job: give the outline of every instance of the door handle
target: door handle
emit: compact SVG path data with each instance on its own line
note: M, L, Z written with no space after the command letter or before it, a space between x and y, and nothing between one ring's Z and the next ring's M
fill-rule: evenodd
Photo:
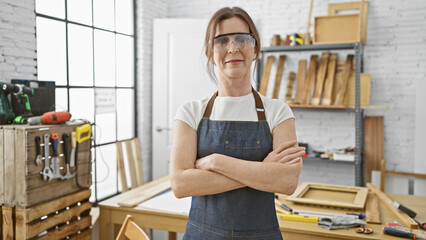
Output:
M169 131L172 129L167 127L162 127L158 126L154 129L158 132L162 132L164 130Z

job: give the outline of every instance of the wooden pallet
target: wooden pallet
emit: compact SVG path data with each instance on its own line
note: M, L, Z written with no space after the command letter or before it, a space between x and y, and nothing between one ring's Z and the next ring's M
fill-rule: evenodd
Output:
M2 219L3 217L2 228L3 232L2 235L3 239L33 239L42 240L47 239L51 240L56 239L86 239L90 240L92 238L91 219L90 212L92 205L89 201L91 190L85 190L59 198L55 200L34 206L29 208L11 207L2 207Z
M43 135L48 134L57 133L61 142L62 140L62 134L65 133L71 134L78 125L71 126L67 125L48 125L38 126L16 125L3 125L3 143L1 147L6 150L2 154L4 166L3 172L0 172L0 179L5 179L2 182L4 190L4 200L1 201L5 206L14 207L28 207L50 201L58 198L82 190L77 187L75 177L64 180L58 179L54 179L50 181L44 181L41 173L44 167L44 159L40 165L36 164L35 160L37 155L35 137L40 135L42 139L41 143L44 144ZM92 178L91 175L91 151L90 153L91 144L90 140L80 143L78 149L78 174L80 184L91 185ZM59 165L64 168L60 171L63 176L66 172L63 143L58 143L59 163ZM41 155L45 157L44 147L42 147ZM52 156L52 147L50 147L49 156ZM72 167L69 171L73 172L76 168ZM67 154L70 155L70 148ZM51 163L51 159L49 159L49 164Z

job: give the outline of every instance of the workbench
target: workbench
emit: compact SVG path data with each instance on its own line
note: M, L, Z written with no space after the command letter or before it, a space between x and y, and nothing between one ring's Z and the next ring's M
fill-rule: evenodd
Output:
M114 224L118 225L122 224L127 214L133 215L137 224L142 227L169 231L169 239L176 239L176 232L184 232L188 215L168 212L150 209L138 206L132 208L122 207L118 205L118 203L136 194L169 180L167 176L121 194L99 203L100 215L100 239L113 239L115 229ZM285 240L295 239L299 240L308 239L310 240L317 239L402 239L382 234L382 227L388 222L393 222L397 218L381 203L379 202L382 224L367 224L367 226L373 229L375 233L368 235L355 233L355 228L335 230L329 230L319 227L314 223L299 222L279 220L280 228ZM393 194L386 194L391 198L412 209L418 213L416 219L421 222L426 222L426 197L420 196ZM316 207L291 203L285 200L286 195L279 195L279 200L286 203L291 208L329 212L329 211L344 213L349 210L329 209L320 209Z

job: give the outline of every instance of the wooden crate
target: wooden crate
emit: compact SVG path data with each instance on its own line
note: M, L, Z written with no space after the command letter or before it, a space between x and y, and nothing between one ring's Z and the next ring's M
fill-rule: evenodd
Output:
M41 143L44 144L43 135L48 134L57 133L61 142L62 140L62 133L68 133L71 137L71 133L78 126L82 124L70 126L68 125L45 125L41 126L13 125L3 125L2 140L3 138L3 161L4 167L2 176L0 176L3 180L4 196L3 205L11 207L29 207L55 199L82 190L76 186L75 176L66 180L56 179L44 181L41 173L44 167L44 159L40 165L35 164L36 155L36 146L35 137L40 136L42 140ZM81 184L90 185L92 180L90 167L91 151L91 141L87 140L79 145L78 150L78 171L79 181ZM58 144L58 152L60 155L60 166L64 168L60 171L63 176L66 172L63 144ZM44 158L44 147L41 147L41 154ZM50 147L49 157L52 155L52 147ZM67 154L69 156L71 148ZM75 168L69 170L73 172ZM50 158L49 164L52 162Z
M35 239L39 240L50 239L48 240L69 238L70 239L86 239L90 240L92 238L91 219L90 212L92 205L89 201L91 190L84 190L51 201L28 208L14 207L3 207L2 214L3 221L2 226L2 239L20 239L18 240Z
M1 208L1 207L4 203L4 158L3 160L4 156L3 137L3 128L0 124L0 210Z
M316 44L345 43L361 42L360 21L360 14L346 14L348 15L343 15L323 16L315 17L314 28L314 38L313 43Z

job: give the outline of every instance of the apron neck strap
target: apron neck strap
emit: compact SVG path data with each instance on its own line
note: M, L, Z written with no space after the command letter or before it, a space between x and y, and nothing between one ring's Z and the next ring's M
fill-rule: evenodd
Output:
M252 87L252 92L254 96L257 115L258 117L258 121L265 120L266 120L265 114L265 110L263 104L263 103L258 93ZM209 118L211 114L213 106L215 100L218 95L218 90L211 98L208 103L205 111L203 115L203 118Z

